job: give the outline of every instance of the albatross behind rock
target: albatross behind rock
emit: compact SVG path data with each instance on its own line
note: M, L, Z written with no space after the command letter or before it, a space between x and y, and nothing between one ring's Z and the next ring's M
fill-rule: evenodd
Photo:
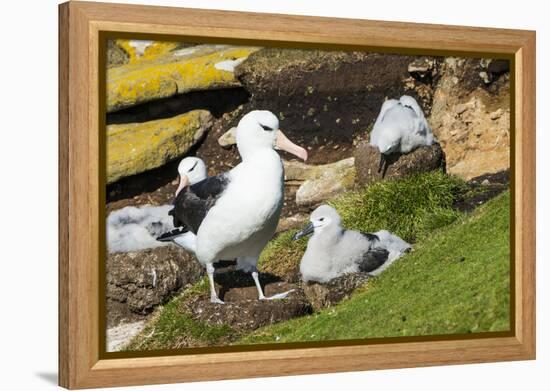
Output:
M393 154L406 154L421 146L427 146L432 145L435 140L431 129L425 118L421 108L413 97L405 95L398 100L391 99L384 102L372 130L370 137L370 144L378 148L381 154L380 159L379 172L386 169L389 156Z

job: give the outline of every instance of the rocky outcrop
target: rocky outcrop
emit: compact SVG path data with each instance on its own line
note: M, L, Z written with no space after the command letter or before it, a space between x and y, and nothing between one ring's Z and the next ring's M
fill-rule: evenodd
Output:
M116 48L125 52L127 58L124 63L135 64L144 61L149 61L158 57L166 54L173 50L180 48L181 44L177 42L169 42L145 40L137 40L117 39L109 41L109 48L112 50Z
M156 46L143 48L143 55L133 62L131 55L129 64L109 68L107 74L107 112L111 112L154 100L170 97L192 91L226 88L240 85L233 72L234 67L258 49L254 47L217 45L200 45L176 50L166 50L165 46L157 50Z
M135 252L109 254L107 260L107 281L106 294L108 302L108 308L112 309L108 317L111 325L127 315L125 311L141 315L149 314L156 306L164 303L180 289L196 282L203 274L203 269L197 261L182 250L174 246L167 246Z
M432 112L428 120L446 155L448 172L469 179L483 174L504 170L509 167L510 141L510 98L508 60L487 60L456 58L446 58L442 70L442 75L434 94Z
M418 173L423 173L440 169L445 171L445 154L439 144L435 143L431 146L426 146L420 147L410 153L402 155L397 154L392 156L387 160L388 165L385 171L378 172L380 157L380 153L378 149L372 146L366 141L362 141L357 146L355 153L355 165L358 183L362 185L369 185L382 179L399 178Z
M352 188L355 182L355 174L354 157L329 164L312 167L305 170L305 179L298 189L296 195L296 204L299 206L310 206L318 204L346 191ZM289 175L295 174L291 169Z
M208 111L196 110L175 117L148 122L113 125L107 126L107 183L112 183L122 178L159 167L170 161L183 155L204 136L205 132L211 127L212 117Z

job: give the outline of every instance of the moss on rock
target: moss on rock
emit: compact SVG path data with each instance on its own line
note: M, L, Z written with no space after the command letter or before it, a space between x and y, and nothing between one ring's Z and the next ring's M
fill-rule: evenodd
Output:
M108 125L107 130L107 183L111 183L128 176L137 174L161 166L166 163L185 154L195 143L201 139L206 131L212 126L212 115L206 110L195 110L172 118L146 122L116 125Z

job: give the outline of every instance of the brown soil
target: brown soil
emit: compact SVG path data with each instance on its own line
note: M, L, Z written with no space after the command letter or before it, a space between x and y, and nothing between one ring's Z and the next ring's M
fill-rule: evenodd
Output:
M510 179L509 178L509 170L505 170L494 174L485 174L472 179L468 183L470 190L465 195L465 196L455 202L454 207L455 208L463 212L470 212L481 205L505 191L509 188Z

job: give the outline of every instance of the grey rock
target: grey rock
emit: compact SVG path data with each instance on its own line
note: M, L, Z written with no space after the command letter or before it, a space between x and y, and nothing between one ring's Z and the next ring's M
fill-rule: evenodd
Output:
M109 313L109 318L116 318L119 312L127 311L135 314L144 315L149 313L157 306L166 302L180 289L196 282L203 274L203 269L194 258L175 246L171 245L135 252L109 254L107 261L107 281L106 294L109 308L114 310Z
M236 144L236 133L237 127L233 127L230 129L217 139L220 146L224 148L228 148Z
M305 295L314 308L318 310L338 303L348 296L354 291L365 284L370 277L369 277L368 273L354 273L346 274L334 279L327 283L323 284L316 282L311 282L303 285L303 290Z
M336 162L323 165L309 165L298 162L285 162L285 182L293 184L300 184L296 194L296 203L300 206L308 206L317 204L333 197L352 187L355 181L355 171L354 158L352 157Z
M355 153L355 164L358 183L362 185L369 185L383 179L398 178L405 177L417 173L423 173L438 170L445 170L445 154L439 144L435 143L431 146L425 146L418 148L410 153L402 155L395 155L390 158L391 162L388 166L386 172L378 172L380 157L380 153L378 149L372 146L366 141L362 141L357 146Z

